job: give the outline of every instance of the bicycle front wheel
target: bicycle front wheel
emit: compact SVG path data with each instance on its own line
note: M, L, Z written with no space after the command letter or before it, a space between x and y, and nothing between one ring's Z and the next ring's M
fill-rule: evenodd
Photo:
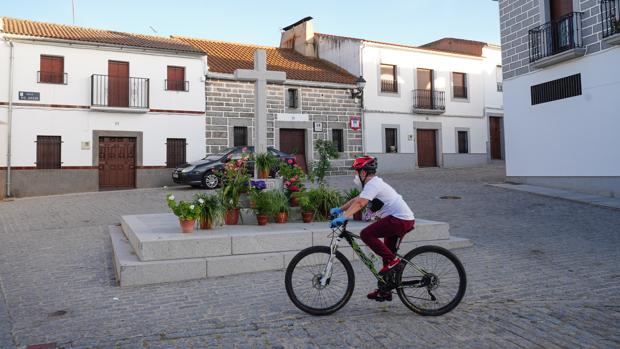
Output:
M355 278L352 266L345 256L337 251L332 263L331 272L327 270L328 274L324 285L321 281L325 275L330 255L330 248L326 246L314 246L305 249L300 252L292 259L287 268L285 276L285 284L287 293L294 305L303 311L312 315L328 315L342 308L349 300L353 292L355 282Z
M466 288L466 275L462 264L452 252L442 247L429 245L416 248L405 255L404 259L407 261L397 277L397 293L402 302L411 310L419 314L429 316L437 316L445 314L455 308L463 298Z

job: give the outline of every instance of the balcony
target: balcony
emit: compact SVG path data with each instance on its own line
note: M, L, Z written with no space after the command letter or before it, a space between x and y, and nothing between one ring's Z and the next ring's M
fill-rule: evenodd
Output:
M91 76L91 109L103 111L138 112L147 112L149 109L149 79L145 78L114 76L111 76L95 74Z
M67 73L49 72L41 71L37 71L37 82L39 83L58 84L67 85L68 83L68 77Z
M546 23L529 31L529 54L532 67L537 68L541 68L578 57L583 56L586 50L583 46L581 27L581 13L573 12L557 20Z
M382 78L381 83L381 92L393 93L397 93L398 91L398 85L396 80L383 80Z
M445 92L441 91L421 89L413 90L413 112L420 114L428 114L437 115L445 113Z
M620 0L601 0L600 6L602 23L602 32L603 40L609 44L613 44L617 45L620 44Z

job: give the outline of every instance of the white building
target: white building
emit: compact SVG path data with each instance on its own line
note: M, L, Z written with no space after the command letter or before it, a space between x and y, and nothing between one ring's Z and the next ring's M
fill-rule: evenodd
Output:
M418 167L449 167L472 166L488 163L492 158L503 159L503 137L502 126L503 106L501 88L501 56L499 47L480 42L456 39L444 39L418 47L324 34L314 32L311 18L306 18L282 32L281 47L292 48L303 54L324 59L340 66L356 76L362 76L366 82L363 92L363 112L362 123L364 138L364 152L378 157L383 172L399 172L412 170Z
M151 187L171 183L170 168L186 160L204 157L205 144L205 105L204 82L206 63L203 53L176 39L139 35L6 18L2 18L0 30L0 185L14 196L38 195L120 188Z
M499 4L504 66L505 114L507 177L512 181L574 190L608 196L620 196L620 107L620 0L522 0L516 1L500 0Z

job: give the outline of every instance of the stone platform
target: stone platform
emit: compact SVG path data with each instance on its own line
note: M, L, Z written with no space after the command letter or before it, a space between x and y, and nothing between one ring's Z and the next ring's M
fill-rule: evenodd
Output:
M223 226L212 230L198 230L190 234L181 234L177 217L172 214L148 214L146 215L121 216L121 226L109 226L112 243L117 281L122 286L133 286L222 276L262 271L284 269L295 254L305 248L316 245L328 245L330 241L328 235L331 231L326 222L277 224L271 223L265 226L251 225ZM417 246L431 244L451 248L467 247L472 245L470 240L450 236L448 223L446 223L417 219L415 230L407 235L401 245L401 252L407 251ZM347 229L357 234L369 223L363 222L350 222ZM346 247L346 243L341 245L340 251L352 260L357 259L350 247Z

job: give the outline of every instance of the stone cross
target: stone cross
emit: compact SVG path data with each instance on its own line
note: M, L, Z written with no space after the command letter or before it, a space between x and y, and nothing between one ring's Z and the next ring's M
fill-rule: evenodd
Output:
M287 73L279 71L268 71L266 63L266 51L262 49L256 49L254 56L254 70L244 69L236 69L233 74L236 80L255 81L255 105L254 110L255 114L254 135L254 146L256 154L267 152L267 110L266 106L267 88L267 82L285 82Z

